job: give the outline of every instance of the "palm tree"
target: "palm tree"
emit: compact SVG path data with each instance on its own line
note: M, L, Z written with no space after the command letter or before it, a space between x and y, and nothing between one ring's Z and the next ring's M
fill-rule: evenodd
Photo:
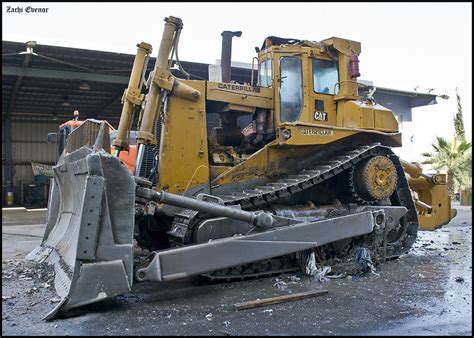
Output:
M472 176L472 170L471 161L472 157L471 148L473 145L455 136L451 141L437 135L436 139L436 143L432 144L435 152L425 152L420 155L427 158L421 164L429 164L438 172L441 170L447 172L447 184L449 193L452 199L455 197L456 189L456 185L464 185L468 184L469 176Z
M466 140L465 133L462 108L461 100L457 87L456 90L457 107L457 111L454 116L454 120L455 132L456 137L460 138L460 140L464 141Z

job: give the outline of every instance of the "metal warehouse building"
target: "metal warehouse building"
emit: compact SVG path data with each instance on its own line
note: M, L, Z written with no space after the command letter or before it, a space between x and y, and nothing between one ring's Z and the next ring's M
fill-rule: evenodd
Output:
M35 177L31 163L53 165L58 157L56 144L47 143L47 133L56 132L60 125L71 118L74 111L79 110L81 119L92 118L108 120L112 126L117 127L121 109L121 97L128 83L128 79L135 55L36 44L35 42L26 43L2 41L2 190L3 204L6 203L8 192L13 192L14 205L46 205L48 182L39 182ZM385 88L377 88L375 95L377 102L393 110L401 122L411 121L411 108L436 103L436 95L402 91ZM192 79L209 79L209 64L182 61L185 70L192 75ZM239 83L250 82L251 68L232 67L232 79ZM148 72L153 69L155 58L151 58L148 64ZM171 70L175 75L180 76L179 70Z

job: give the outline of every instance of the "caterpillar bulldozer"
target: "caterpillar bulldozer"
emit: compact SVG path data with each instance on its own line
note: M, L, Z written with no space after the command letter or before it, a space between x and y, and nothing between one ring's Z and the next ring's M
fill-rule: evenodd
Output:
M230 40L241 32L223 32L222 81L191 80L180 64L177 49L183 23L178 17L165 17L165 25L154 69L145 80L146 65L152 53L152 45L139 43L128 86L124 91L121 117L117 131L105 121L85 120L68 135L67 144L55 167L49 202L47 224L42 244L28 255L28 259L49 263L55 270L55 289L62 300L45 318L53 318L57 313L128 292L134 283L145 281L168 281L193 276L202 276L217 280L230 280L264 276L301 269L313 252L318 264L342 264L349 261L357 248L367 248L375 264L406 254L415 241L418 229L435 230L455 217L446 188L446 175L426 175L418 164L401 161L391 148L401 146L401 134L392 111L376 103L371 93L359 95L359 42L334 37L319 42L268 36L257 50L258 76L243 84L230 81ZM171 73L174 57L185 78L179 78ZM137 247L151 253L145 260L136 258ZM131 130L137 113L137 130Z

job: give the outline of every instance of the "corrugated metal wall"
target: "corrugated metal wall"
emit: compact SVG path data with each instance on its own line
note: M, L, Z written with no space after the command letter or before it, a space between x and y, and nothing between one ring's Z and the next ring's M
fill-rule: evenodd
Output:
M55 121L51 119L45 120L19 119L12 119L12 151L13 173L13 185L17 187L20 185L20 182L34 182L34 177L31 166L31 162L35 162L47 164L54 164L58 158L57 149L57 144L47 144L47 134L50 132L57 132L61 121ZM2 154L3 152L4 142L3 129L2 132ZM2 185L5 185L5 178L2 174ZM2 172L4 172L4 167L2 164Z

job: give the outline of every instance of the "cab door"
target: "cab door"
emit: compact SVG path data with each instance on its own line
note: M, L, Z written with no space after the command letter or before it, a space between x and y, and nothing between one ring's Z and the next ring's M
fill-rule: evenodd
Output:
M276 74L277 84L275 97L279 99L276 106L277 110L277 120L279 125L286 122L290 122L290 123L299 121L304 109L304 95L303 76L304 74L302 60L300 56L282 56L278 58L279 66L279 74Z
M334 60L319 58L309 58L310 82L309 95L310 99L308 104L310 112L309 117L309 123L335 126L337 121L336 116L336 104L334 100L334 95L337 94L338 88L337 84L339 81L338 60Z

